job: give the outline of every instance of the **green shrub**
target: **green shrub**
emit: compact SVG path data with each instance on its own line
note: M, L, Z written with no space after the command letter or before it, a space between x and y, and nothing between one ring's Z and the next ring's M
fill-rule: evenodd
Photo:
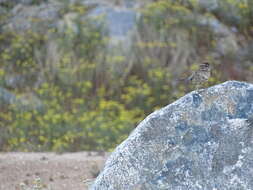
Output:
M245 5L242 1L224 0L219 2L219 9L210 12L200 9L197 1L185 1L161 0L150 4L143 8L141 17L137 27L140 35L131 48L132 52L136 57L128 64L128 57L121 54L118 49L108 49L108 33L103 18L93 18L83 17L92 8L86 7L79 3L69 4L68 0L59 12L63 20L70 13L74 13L72 24L64 23L61 28L54 27L42 33L38 30L33 30L16 33L3 30L0 35L0 85L18 97L23 97L27 94L32 94L40 100L42 105L35 109L22 109L15 102L11 104L1 103L0 124L0 151L69 151L92 150L110 150L125 139L134 128L145 116L177 99L195 88L178 82L179 78L170 67L174 54L180 52L180 48L184 48L185 42L191 42L189 47L189 68L185 68L186 75L190 73L186 69L195 69L197 58L206 59L210 61L213 67L213 74L206 86L213 85L225 80L220 63L209 55L216 48L217 40L209 27L200 27L194 18L202 14L218 17L220 12L228 11L228 7L233 6L244 22L236 23L225 18L220 18L225 24L237 27L241 33L249 38L252 27L252 7L249 0ZM16 87L9 86L6 77L20 75L26 82ZM56 48L51 52L47 49L53 44ZM182 44L176 39L180 34ZM251 68L250 64L245 69ZM122 71L116 72L121 67Z

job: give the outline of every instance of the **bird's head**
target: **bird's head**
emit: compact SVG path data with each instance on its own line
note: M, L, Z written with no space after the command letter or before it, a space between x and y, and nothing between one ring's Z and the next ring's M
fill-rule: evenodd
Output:
M210 64L207 62L203 62L205 63L200 64L200 70L204 71L208 71L210 68Z

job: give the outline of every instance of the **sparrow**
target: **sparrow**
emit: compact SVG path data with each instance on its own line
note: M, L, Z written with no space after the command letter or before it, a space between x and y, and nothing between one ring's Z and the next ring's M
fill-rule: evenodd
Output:
M193 72L188 78L184 79L183 80L183 81L193 83L191 84L195 85L197 90L206 82L207 82L209 78L211 75L211 68L209 63L207 62L205 62L199 65L199 69Z

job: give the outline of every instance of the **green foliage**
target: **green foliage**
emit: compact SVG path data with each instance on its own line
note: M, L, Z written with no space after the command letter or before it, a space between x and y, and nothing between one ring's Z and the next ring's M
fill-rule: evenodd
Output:
M218 9L213 11L213 14L217 16L223 22L228 25L234 26L240 30L242 32L247 35L250 35L252 32L252 26L253 6L253 2L249 0L221 0L223 1L219 1L219 7Z
M134 107L128 108L122 103L111 98L107 98L108 94L102 80L104 70L98 68L102 65L96 62L103 54L107 40L106 32L103 22L101 18L81 19L79 14L83 14L86 9L76 5L74 5L63 11L78 13L73 19L73 25L64 24L62 30L56 29L51 29L45 34L36 31L27 31L24 33L14 33L6 32L1 34L0 73L3 80L6 76L17 75L24 77L26 81L25 85L18 88L10 89L6 83L2 84L18 96L28 93L32 93L42 101L43 106L39 109L21 109L15 104L3 105L4 112L0 113L1 123L0 128L5 130L5 135L4 142L0 145L2 150L9 151L13 150L20 151L67 151L90 150L109 150L124 140L133 128L140 120L143 116L143 111ZM61 55L55 64L49 63L41 54L47 54L46 47L48 42L53 39L58 47L58 53Z
M23 97L27 94L32 94L40 100L42 105L35 109L28 108L24 109L14 103L10 104L0 104L1 109L0 118L0 151L68 151L91 150L110 150L125 139L134 128L145 116L175 100L194 88L180 83L174 79L175 75L169 66L171 60L173 56L171 52L176 52L182 45L177 42L178 31L184 37L185 41L191 41L192 48L196 49L196 53L189 53L191 60L196 60L196 54L202 58L208 59L214 68L213 75L206 86L217 84L224 80L220 64L208 54L216 48L217 40L210 28L200 26L196 20L199 15L203 14L211 17L220 16L222 12L229 12L230 8L235 8L237 13L243 22L234 22L225 17L220 18L225 24L235 26L245 36L249 37L252 30L252 1L245 1L225 0L219 1L219 8L210 12L201 9L197 1L162 0L151 3L142 9L142 16L138 24L137 29L141 35L139 40L131 47L134 54L139 55L129 64L128 57L122 56L116 49L112 57L107 46L109 38L103 18L96 18L82 17L92 9L77 2L72 4L67 0L60 11L63 24L59 27L53 27L44 32L37 30L31 30L18 33L8 31L0 33L0 85L19 97ZM8 76L19 76L25 80L25 84L20 83L17 87L12 87L7 84ZM115 71L121 64L124 65L122 75ZM160 52L166 52L166 59L161 59ZM196 66L195 61L191 66L193 71ZM1 15L1 22L4 22L5 17ZM147 25L150 27L145 31Z
M133 110L127 111L122 104L114 101L109 101L101 100L98 106L93 109L95 110L86 110L83 108L87 106L84 99L72 99L69 107L64 109L57 101L58 97L54 97L55 101L47 101L47 109L44 111L27 111L18 113L18 111L13 108L11 118L15 121L11 123L8 129L12 136L9 140L8 138L9 150L36 151L50 150L57 151L63 151L94 150L92 149L101 150L105 149L107 150L114 147L124 139L139 119L139 110Z

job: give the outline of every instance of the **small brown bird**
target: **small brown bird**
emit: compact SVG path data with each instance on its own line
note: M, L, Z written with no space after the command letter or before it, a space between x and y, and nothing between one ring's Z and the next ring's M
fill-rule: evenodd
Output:
M183 81L188 82L189 82L195 85L197 90L206 82L207 82L209 78L211 75L211 68L209 63L207 62L205 62L199 65L199 69L194 72L193 72L191 76L185 79L183 79Z

